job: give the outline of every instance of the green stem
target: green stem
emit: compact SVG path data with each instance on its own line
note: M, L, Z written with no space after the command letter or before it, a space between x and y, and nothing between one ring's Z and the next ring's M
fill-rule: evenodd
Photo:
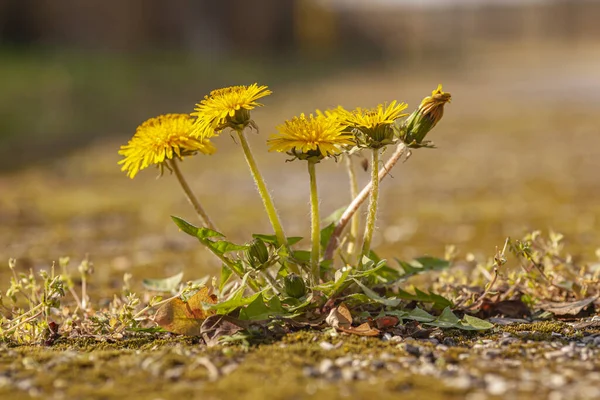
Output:
M353 265L355 260L355 253L360 246L359 229L360 225L360 221L359 214L352 215L350 231L351 240L347 248L349 258L348 259L350 264ZM346 156L346 165L348 173L350 184L351 199L353 200L357 197L359 193L358 188L358 183L354 167L351 156Z
M176 159L171 159L169 163L170 166L177 178L188 200L195 210L197 214L207 227L212 230L217 230L215 226L204 209L203 208L191 189L183 175L179 167L178 163Z
M372 149L372 163L371 167L372 175L371 180L372 186L370 194L370 200L366 225L362 250L362 256L367 256L368 256L370 250L373 234L375 227L377 209L379 193L379 180L378 176L379 154L379 149ZM362 257L360 261L362 265Z
M274 230L275 235L279 244L284 247L289 255L291 254L279 217L263 178L258 168L252 153L248 142L243 132L243 129L239 129L237 133L241 143L248 166L254 179L259 193L271 224ZM292 263L285 263L292 271L292 272L299 273L298 268Z
M308 161L308 170L310 178L311 217L311 239L312 243L311 262L311 270L313 282L314 285L318 285L320 280L320 267L319 263L320 253L320 227L319 204L317 188L315 161Z

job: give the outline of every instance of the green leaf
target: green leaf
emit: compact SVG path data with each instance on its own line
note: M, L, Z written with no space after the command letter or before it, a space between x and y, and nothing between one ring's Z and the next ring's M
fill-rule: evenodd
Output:
M320 222L324 225L328 225L337 223L343 214L347 207L348 206L344 206L339 208L333 212Z
M198 228L195 226L180 218L176 216L171 216L172 219L179 229L185 233L191 236L196 237L197 232Z
M176 216L171 216L172 219L179 228L181 230L191 236L193 236L199 239L206 239L212 237L224 237L224 235L216 231L206 228L201 228L197 227L181 218Z
M207 245L211 248L216 252L221 255L227 252L244 250L248 247L245 245L239 245L223 240L219 241L207 241Z
M386 266L386 261L384 260L380 260L376 265L373 261L369 260L368 264L363 266L364 267L370 266L370 268L352 275L353 278L358 278L367 277L374 274Z
M442 309L448 307L452 307L453 303L449 300L440 295L431 293L426 293L422 291L415 287L415 296L414 300L422 302L428 302L433 303L433 307L437 309Z
M254 301L240 311L239 319L244 320L266 320L276 316L287 315L287 312L282 307L278 297L274 296L269 302L269 305L265 304L263 296L261 292Z
M208 228L205 228L201 227L203 228L198 228L196 235L197 239L206 239L216 237L226 237L222 233L212 230Z
M340 271L340 270L336 271L335 278L335 282L332 288L330 296L337 294L340 289L348 280L348 276L349 276L352 269L347 267L345 269Z
M214 304L203 304L205 310L215 310L219 314L227 314L232 311L238 308L249 304L253 302L262 292L254 293L248 297L244 297L244 293L246 289L246 282L249 276L249 272L243 278L239 288L234 291L228 298L228 299L220 303Z
M168 292L175 291L181 282L183 277L183 271L177 274L167 278L161 279L143 279L142 283L145 288L153 291Z
M355 293L344 297L344 302L347 306L352 307L356 305L363 305L375 303L377 302L366 295L362 293Z
M433 303L433 307L437 309L441 309L447 307L453 307L454 305L451 300L448 299L440 295L433 293L430 292L429 295Z
M400 319L404 319L413 320L419 322L430 322L435 321L436 317L417 307L409 312L401 310L389 310L384 313L387 315L392 315L397 317Z
M253 234L252 237L254 238L258 238L277 247L279 246L278 243L277 237L274 235L257 234ZM287 239L289 247L297 243L303 239L303 237L288 237Z
M414 261L420 265L420 267L426 270L441 270L446 269L450 267L450 262L446 260L428 256L424 256L415 259Z
M374 262L374 263L378 263L383 260L372 250L370 250L368 256L368 258Z
M233 272L229 267L224 264L223 263L221 270L219 286L219 292L221 292L222 294L223 288L227 283L233 274Z
M321 253L324 253L325 249L326 249L332 234L335 229L335 223L331 223L328 225L320 231L320 239Z
M308 264L310 262L311 256L311 252L309 251L302 250L298 250L293 252L293 258L298 261L302 263Z
M425 324L429 325L434 326L442 328L448 328L459 327L460 319L453 313L449 307L446 307L443 311L441 315L434 321Z
M396 307L400 304L401 300L396 298L388 298L380 296L374 291L363 284L359 280L354 279L354 281L362 290L368 297L377 302L385 305L391 307Z
M460 324L459 328L465 330L485 330L493 328L493 324L487 321L465 314Z
M435 317L432 315L423 310L418 307L414 308L416 309L411 310L411 311L406 318L420 322L429 322L435 320Z
M377 270L373 275L379 282L387 284L391 283L396 282L401 279L402 275L399 271L385 264L384 266Z

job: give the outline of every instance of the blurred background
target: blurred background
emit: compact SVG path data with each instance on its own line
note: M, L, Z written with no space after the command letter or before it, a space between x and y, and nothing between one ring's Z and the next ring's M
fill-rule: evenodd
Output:
M442 121L430 135L439 148L418 150L384 182L376 242L382 257L408 258L425 254L443 256L446 244L455 244L461 254L491 255L507 236L517 237L533 229L566 233L568 249L590 258L600 245L600 131L600 2L578 0L221 0L125 0L109 2L98 0L0 0L0 260L16 257L21 268L46 268L61 256L70 256L75 263L89 253L100 280L117 285L125 271L137 278L166 276L184 270L188 280L216 270L218 264L192 239L177 231L168 215L195 218L172 176L156 180L156 171L150 168L131 181L119 169L117 152L143 120L165 112L188 112L212 89L236 84L265 83L274 92L253 115L261 132L248 134L288 234L309 237L308 185L304 163L285 163L286 155L267 153L264 141L284 119L317 108L371 106L394 99L408 103L410 111L440 83L454 96ZM247 241L251 233L271 231L238 146L226 133L216 140L218 154L185 159L184 172L222 231L236 241ZM349 201L344 167L329 160L318 167L323 214L331 213ZM368 173L360 171L361 184L367 183Z

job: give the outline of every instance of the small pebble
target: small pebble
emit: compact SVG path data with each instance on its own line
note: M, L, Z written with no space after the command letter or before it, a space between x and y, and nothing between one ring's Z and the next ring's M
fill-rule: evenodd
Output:
M453 338L449 337L445 337L442 342L444 346L452 347L456 346L456 342Z
M323 359L319 365L318 369L319 373L323 375L325 374L334 367L334 362L330 359Z
M407 353L416 357L418 357L422 354L421 353L420 347L411 344L407 344L405 347L405 350Z

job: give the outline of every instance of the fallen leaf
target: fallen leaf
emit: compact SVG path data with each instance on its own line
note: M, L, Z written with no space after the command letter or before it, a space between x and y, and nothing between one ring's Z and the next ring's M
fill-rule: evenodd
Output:
M342 332L362 336L379 336L380 332L379 330L370 326L369 323L365 322L357 327L338 327L337 329Z
M203 303L215 304L218 301L215 295L210 294L210 289L203 287L185 302L178 297L161 306L157 311L154 317L154 321L161 327L170 332L190 336L196 336L200 335L202 322L215 312L211 310L207 311L203 309Z
M393 327L397 325L400 319L394 316L382 316L384 317L377 318L375 321L376 325L379 330Z
M520 300L513 300L493 301L488 299L484 299L480 307L480 313L483 318L487 318L501 315L507 318L520 318L529 317L531 314L528 306Z
M577 315L589 307L593 307L592 303L599 298L597 296L593 296L579 301L567 302L550 302L539 305L541 309L552 313L556 316L573 316Z
M332 327L337 328L347 328L351 326L353 320L350 312L345 304L341 303L338 307L333 308L326 319L326 323Z
M207 346L211 347L218 344L220 338L227 336L231 336L240 331L247 329L249 325L248 321L243 321L227 315L212 315L205 319L200 328L200 333L207 345Z
M594 328L600 327L600 319L591 319L591 320L579 322L573 325L573 328L578 329L582 329L591 327Z

